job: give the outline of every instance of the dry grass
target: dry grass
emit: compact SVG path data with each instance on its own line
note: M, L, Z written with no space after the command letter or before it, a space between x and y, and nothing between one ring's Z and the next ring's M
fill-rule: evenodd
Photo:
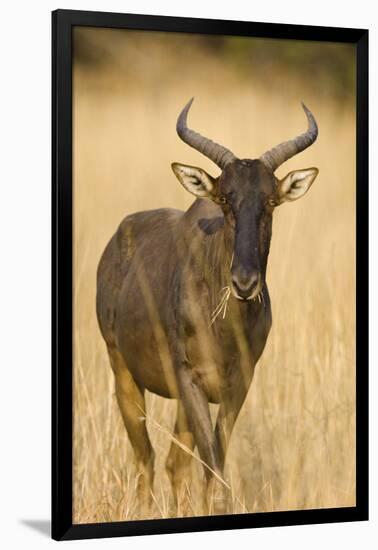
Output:
M95 273L101 252L122 218L133 211L164 206L186 209L192 198L182 189L169 168L172 160L199 165L216 175L213 164L180 142L175 133L175 118L191 94L197 96L190 117L192 126L230 147L240 157L253 157L280 141L301 131L306 121L298 103L303 98L317 117L321 134L317 144L279 169L281 176L293 168L317 166L321 173L306 198L280 208L275 214L268 278L273 310L273 328L249 394L236 425L229 450L226 478L231 487L232 512L257 512L354 505L355 501L355 214L355 132L353 108L339 105L329 97L311 94L311 88L298 89L298 82L288 82L279 94L274 83L268 91L252 78L238 81L236 74L219 74L220 67L206 66L209 76L217 69L219 81L227 81L227 86L217 88L211 79L204 79L205 67L197 74L190 70L156 89L142 83L129 85L126 79L103 88L93 83L110 75L75 71L74 161L75 303L74 361L74 522L81 523L140 518L135 492L136 476L132 453L116 403L111 370L95 316ZM157 456L153 517L169 517L172 513L170 486L164 468L174 421L175 403L149 394L147 401L147 425ZM192 514L202 513L198 505L203 485L203 468L194 460L191 488Z

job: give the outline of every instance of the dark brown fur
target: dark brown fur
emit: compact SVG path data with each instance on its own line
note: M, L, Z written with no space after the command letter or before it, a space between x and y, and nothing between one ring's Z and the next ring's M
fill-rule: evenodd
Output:
M205 472L211 486L218 475L222 476L226 451L232 429L250 386L256 364L264 348L271 325L271 308L265 277L271 234L272 207L268 201L275 198L276 188L275 178L260 161L238 161L228 165L216 183L217 196L227 196L227 204L221 206L207 199L197 199L187 212L165 209L137 213L125 218L105 249L99 265L97 279L97 311L100 328L107 345L116 381L117 397L141 473L141 492L148 493L153 477L153 453L145 426L139 419L145 410L144 395L145 389L167 398L177 398L181 404L175 436L192 449L197 445L201 457L216 475L206 468ZM222 288L230 284L230 277L241 272L258 271L263 281L259 299L243 301L230 297L224 319L220 316L211 325L211 315L220 300ZM190 458L173 445L168 462L171 478L176 489L183 474L187 471ZM216 428L212 429L208 402L220 403Z

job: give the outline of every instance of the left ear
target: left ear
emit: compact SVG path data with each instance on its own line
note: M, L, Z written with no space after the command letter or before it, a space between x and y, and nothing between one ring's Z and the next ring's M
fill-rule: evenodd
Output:
M277 186L280 204L287 201L293 201L300 198L308 191L319 172L317 168L308 168L310 169L296 170L291 172L278 182L278 188Z

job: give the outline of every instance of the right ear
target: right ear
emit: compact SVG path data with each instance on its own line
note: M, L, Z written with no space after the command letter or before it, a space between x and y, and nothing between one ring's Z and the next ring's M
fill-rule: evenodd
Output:
M185 189L197 197L214 199L216 192L215 178L213 178L203 170L201 168L175 163L171 165L174 173Z

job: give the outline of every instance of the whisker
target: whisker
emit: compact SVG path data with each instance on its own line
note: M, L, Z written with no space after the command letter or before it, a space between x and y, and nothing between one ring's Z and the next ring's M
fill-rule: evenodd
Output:
M220 300L220 301L213 311L210 321L210 326L214 323L217 317L222 313L222 318L224 319L226 315L227 307L229 298L231 294L231 291L230 286L226 286L221 289L221 292L223 292L223 294Z

